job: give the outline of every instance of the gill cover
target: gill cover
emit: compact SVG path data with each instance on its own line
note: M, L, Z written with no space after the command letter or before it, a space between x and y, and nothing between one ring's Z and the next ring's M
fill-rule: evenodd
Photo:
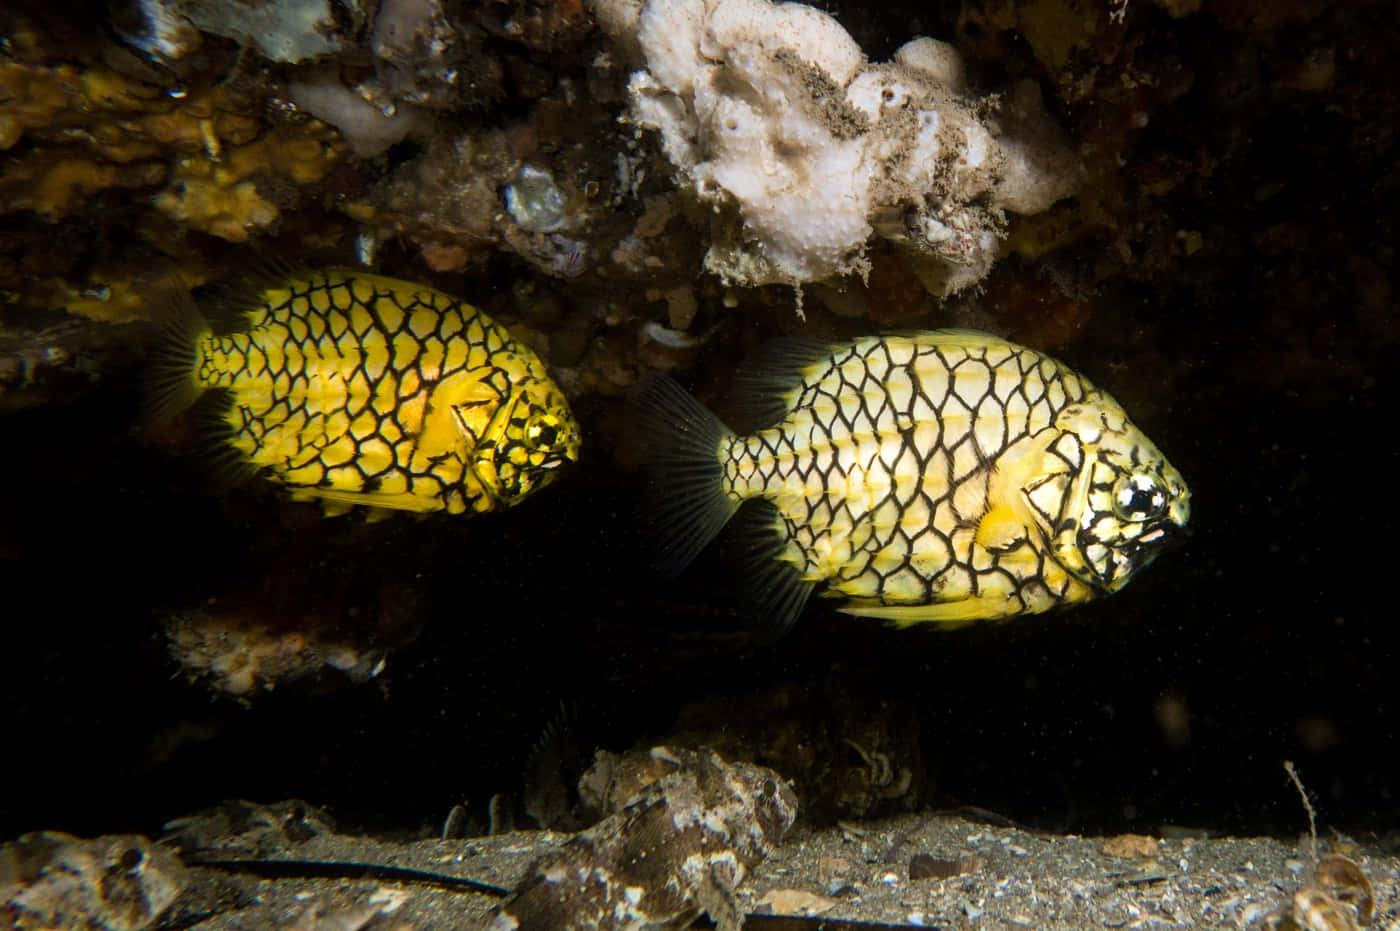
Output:
M578 459L580 444L579 433L564 396L551 382L526 377L514 384L509 395L499 407L480 437L472 455L471 467L477 478L493 497L505 505L512 505L553 480L560 464Z
M1045 443L1043 468L1022 491L1055 559L1081 582L1106 593L1121 589L1131 576L1182 535L1190 514L1190 494L1183 479L1148 438L1129 421L1121 409L1096 409L1074 404L1062 411Z

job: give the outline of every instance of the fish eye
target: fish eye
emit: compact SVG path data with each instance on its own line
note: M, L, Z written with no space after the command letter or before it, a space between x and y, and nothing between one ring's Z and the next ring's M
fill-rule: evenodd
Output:
M559 437L559 430L558 425L552 422L535 422L530 425L527 432L527 436L530 443L537 448L550 448L555 445Z
M1159 516L1166 510L1168 494L1152 475L1140 473L1123 476L1116 484L1113 495L1113 504L1116 515L1123 520L1138 522L1150 520Z

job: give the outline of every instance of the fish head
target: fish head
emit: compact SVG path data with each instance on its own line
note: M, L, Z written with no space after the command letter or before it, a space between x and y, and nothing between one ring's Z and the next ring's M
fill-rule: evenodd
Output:
M553 481L561 464L578 460L581 443L580 429L561 390L548 378L525 377L518 380L481 437L472 456L472 467L477 477L502 504L512 505Z
M1182 476L1115 403L1106 397L1069 406L1057 418L1045 448L1044 469L1022 491L1039 517L1055 559L1082 582L1101 592L1116 592L1126 584L1134 573L1183 538L1190 514L1190 492Z

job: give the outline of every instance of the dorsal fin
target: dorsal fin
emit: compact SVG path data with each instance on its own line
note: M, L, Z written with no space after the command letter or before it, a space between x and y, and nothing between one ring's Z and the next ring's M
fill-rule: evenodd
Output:
M784 337L767 342L747 358L736 372L732 390L735 409L743 420L743 427L753 429L770 427L783 419L789 411L803 382L806 370L831 356L832 348L828 342L808 337Z

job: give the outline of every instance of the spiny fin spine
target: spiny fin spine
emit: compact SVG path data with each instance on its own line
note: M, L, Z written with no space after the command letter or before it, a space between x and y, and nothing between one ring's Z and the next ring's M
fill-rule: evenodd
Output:
M996 612L1004 603L994 600L974 598L955 602L915 605L884 605L863 600L852 600L838 606L837 610L847 614L892 622L895 626L902 629L921 624L933 624L944 630L953 630L991 619L998 619Z

